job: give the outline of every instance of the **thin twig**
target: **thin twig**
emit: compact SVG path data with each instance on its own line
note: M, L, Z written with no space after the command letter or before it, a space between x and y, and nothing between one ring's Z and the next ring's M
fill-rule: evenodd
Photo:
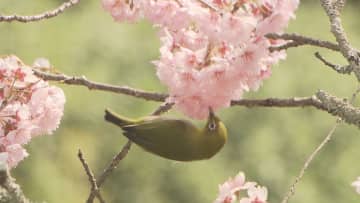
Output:
M273 46L269 47L270 52L285 50L291 48L297 47L305 45L306 45L308 44L300 43L295 41L291 41L289 42L288 42L282 45L278 46Z
M119 153L114 157L108 166L107 166L99 177L96 183L99 189L101 186L107 178L117 166L120 162L120 161L124 159L128 153L131 147L132 143L129 139L128 141L123 147ZM165 102L156 109L151 115L158 115L167 111L173 106L173 103L169 103ZM96 193L97 192L91 192L88 199L89 203L92 202L95 197Z
M102 185L106 179L116 167L119 163L122 159L123 160L129 151L131 147L132 142L129 139L128 141L123 147L119 153L114 157L108 166L103 172L98 179L97 183L99 188Z
M128 141L124 147L122 149L113 159L108 166L103 172L98 179L97 183L98 185L98 187L100 187L113 170L119 163L127 154L130 149L132 143L129 139ZM172 103L164 103L158 107L151 115L158 115L165 112L169 110L173 105Z
M165 102L157 108L151 115L159 115L166 112L172 108L174 104L174 103Z
M78 77L73 76L69 76L62 74L53 74L44 72L34 69L33 68L34 73L39 77L45 80L52 81L56 81L71 85L75 85L84 86L91 90L99 90L112 92L136 97L154 101L161 101L159 102L165 101L165 100L168 96L167 94L147 92L147 91L135 89L130 87L124 86L120 86L112 85L96 82L91 81L86 79L84 76Z
M353 70L351 66L350 65L344 66L339 65L335 64L333 64L329 62L323 57L321 56L319 52L316 52L315 55L315 57L319 59L321 61L327 66L331 68L337 72L341 74L351 74Z
M336 129L343 121L341 118L338 118L333 126L327 135L324 139L316 148L307 159L304 164L298 175L293 183L287 193L284 197L281 203L287 203L289 199L295 192L296 186L299 182L303 176L310 164L323 147L330 141ZM356 97L360 92L360 87L358 87L356 91L353 93L351 98L350 99L350 103L352 103L355 101Z
M117 166L120 162L120 161L124 159L128 153L131 147L132 143L129 139L128 142L124 145L119 153L115 156L113 158L109 165L105 168L103 172L97 180L97 185L99 189L103 183L104 183L106 179L112 172ZM91 191L91 193L90 193L87 201L88 203L92 203L96 195L96 192Z
M271 33L266 35L266 37L272 39L276 39L291 40L291 41L284 45L277 47L271 47L270 50L272 51L276 50L276 51L299 46L306 45L310 45L329 49L334 51L338 51L340 50L338 45L334 43L327 41L312 38L304 36L294 33L285 33L283 34Z
M206 7L207 7L212 10L216 12L217 12L220 10L217 8L209 2L206 0L198 0L200 3Z
M317 147L311 154L307 159L304 164L299 174L296 178L292 185L291 185L289 190L286 195L283 199L281 203L287 203L289 199L293 194L294 196L296 186L299 182L312 161L319 152L325 145L325 144L329 142L337 127L341 122L341 119L338 119L335 124L331 129L325 138Z
M81 1L79 0L70 0L66 2L65 2L61 5L55 9L36 15L26 16L16 15L18 14L10 15L0 15L0 22L9 22L16 21L25 23L30 22L41 21L39 20L48 19L54 17L62 13L67 9L79 3Z
M95 177L94 177L93 173L87 163L84 157L83 158L83 154L79 148L78 155L78 157L83 166L84 169L88 177L88 179L91 185L91 193L95 193L100 202L101 203L105 203L105 202L100 193L97 185ZM89 201L89 199L88 198L87 203L91 203L94 201Z

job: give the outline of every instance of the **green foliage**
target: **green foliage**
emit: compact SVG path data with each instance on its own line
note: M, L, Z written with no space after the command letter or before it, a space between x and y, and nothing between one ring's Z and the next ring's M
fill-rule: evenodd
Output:
M108 202L125 202L188 203L211 202L216 198L218 184L235 175L240 170L245 172L248 178L268 187L270 191L270 202L278 202L298 173L304 161L323 138L335 122L335 118L312 108L284 109L231 107L220 112L220 116L229 129L229 139L223 150L211 160L188 163L180 163L163 159L143 151L138 146L133 146L129 154L105 183L102 192ZM37 56L47 57L58 70L70 75L86 75L88 79L114 84L125 85L155 91L167 91L156 78L154 68L150 61L157 58L159 42L156 38L156 33L146 21L133 25L115 23L108 14L103 11L99 1L84 1L58 17L36 23L0 23L1 36L0 41L0 55L14 53L30 65ZM83 150L85 157L97 175L127 141L120 134L120 129L103 121L104 109L108 107L128 117L138 117L150 114L158 104L120 95L96 91L89 91L82 87L74 87L61 85L66 93L67 101L64 118L60 127L52 136L37 137L26 147L31 155L12 172L30 199L54 203L73 202L84 202L87 197L90 187L84 172L76 155L79 148ZM298 186L293 203L314 202L352 202L359 201L359 197L349 185L360 174L358 157L360 140L358 128L342 125L337 131L334 138L314 161ZM289 50L287 60L274 68L272 77L266 81L259 91L246 94L246 98L310 96L318 89L323 89L341 97L349 97L356 88L356 80L353 76L340 75L321 64L312 54L318 50L333 63L345 63L339 54L317 48L303 47ZM288 31L324 39L334 40L329 31L328 20L317 1L313 3L308 2L300 7L296 20L292 22ZM0 12L9 14L14 12L24 14L36 13L57 6L60 1L24 1L2 0L0 4ZM343 23L354 46L360 46L360 34L357 4L345 7ZM182 115L173 110L169 114L177 117Z

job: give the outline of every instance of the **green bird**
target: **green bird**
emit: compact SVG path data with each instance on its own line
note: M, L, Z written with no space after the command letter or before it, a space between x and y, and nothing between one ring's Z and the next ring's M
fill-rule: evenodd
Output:
M227 139L227 131L225 126L210 108L206 125L201 130L189 121L180 119L174 119L157 116L151 116L145 117L135 120L121 116L109 110L105 110L105 120L114 124L122 128L124 136L147 151L165 158L178 161L191 161L208 159L214 156L224 145Z

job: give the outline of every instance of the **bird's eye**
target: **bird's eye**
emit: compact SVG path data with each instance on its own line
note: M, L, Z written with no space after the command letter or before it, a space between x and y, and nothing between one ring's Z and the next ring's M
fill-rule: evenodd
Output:
M216 124L214 122L210 122L208 126L209 130L213 131L214 130L216 129Z

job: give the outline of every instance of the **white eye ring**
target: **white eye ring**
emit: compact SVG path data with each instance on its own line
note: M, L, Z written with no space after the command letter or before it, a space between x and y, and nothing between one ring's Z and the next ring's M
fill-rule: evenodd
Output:
M214 122L210 122L208 126L209 130L213 131L214 130L216 129L216 124Z

